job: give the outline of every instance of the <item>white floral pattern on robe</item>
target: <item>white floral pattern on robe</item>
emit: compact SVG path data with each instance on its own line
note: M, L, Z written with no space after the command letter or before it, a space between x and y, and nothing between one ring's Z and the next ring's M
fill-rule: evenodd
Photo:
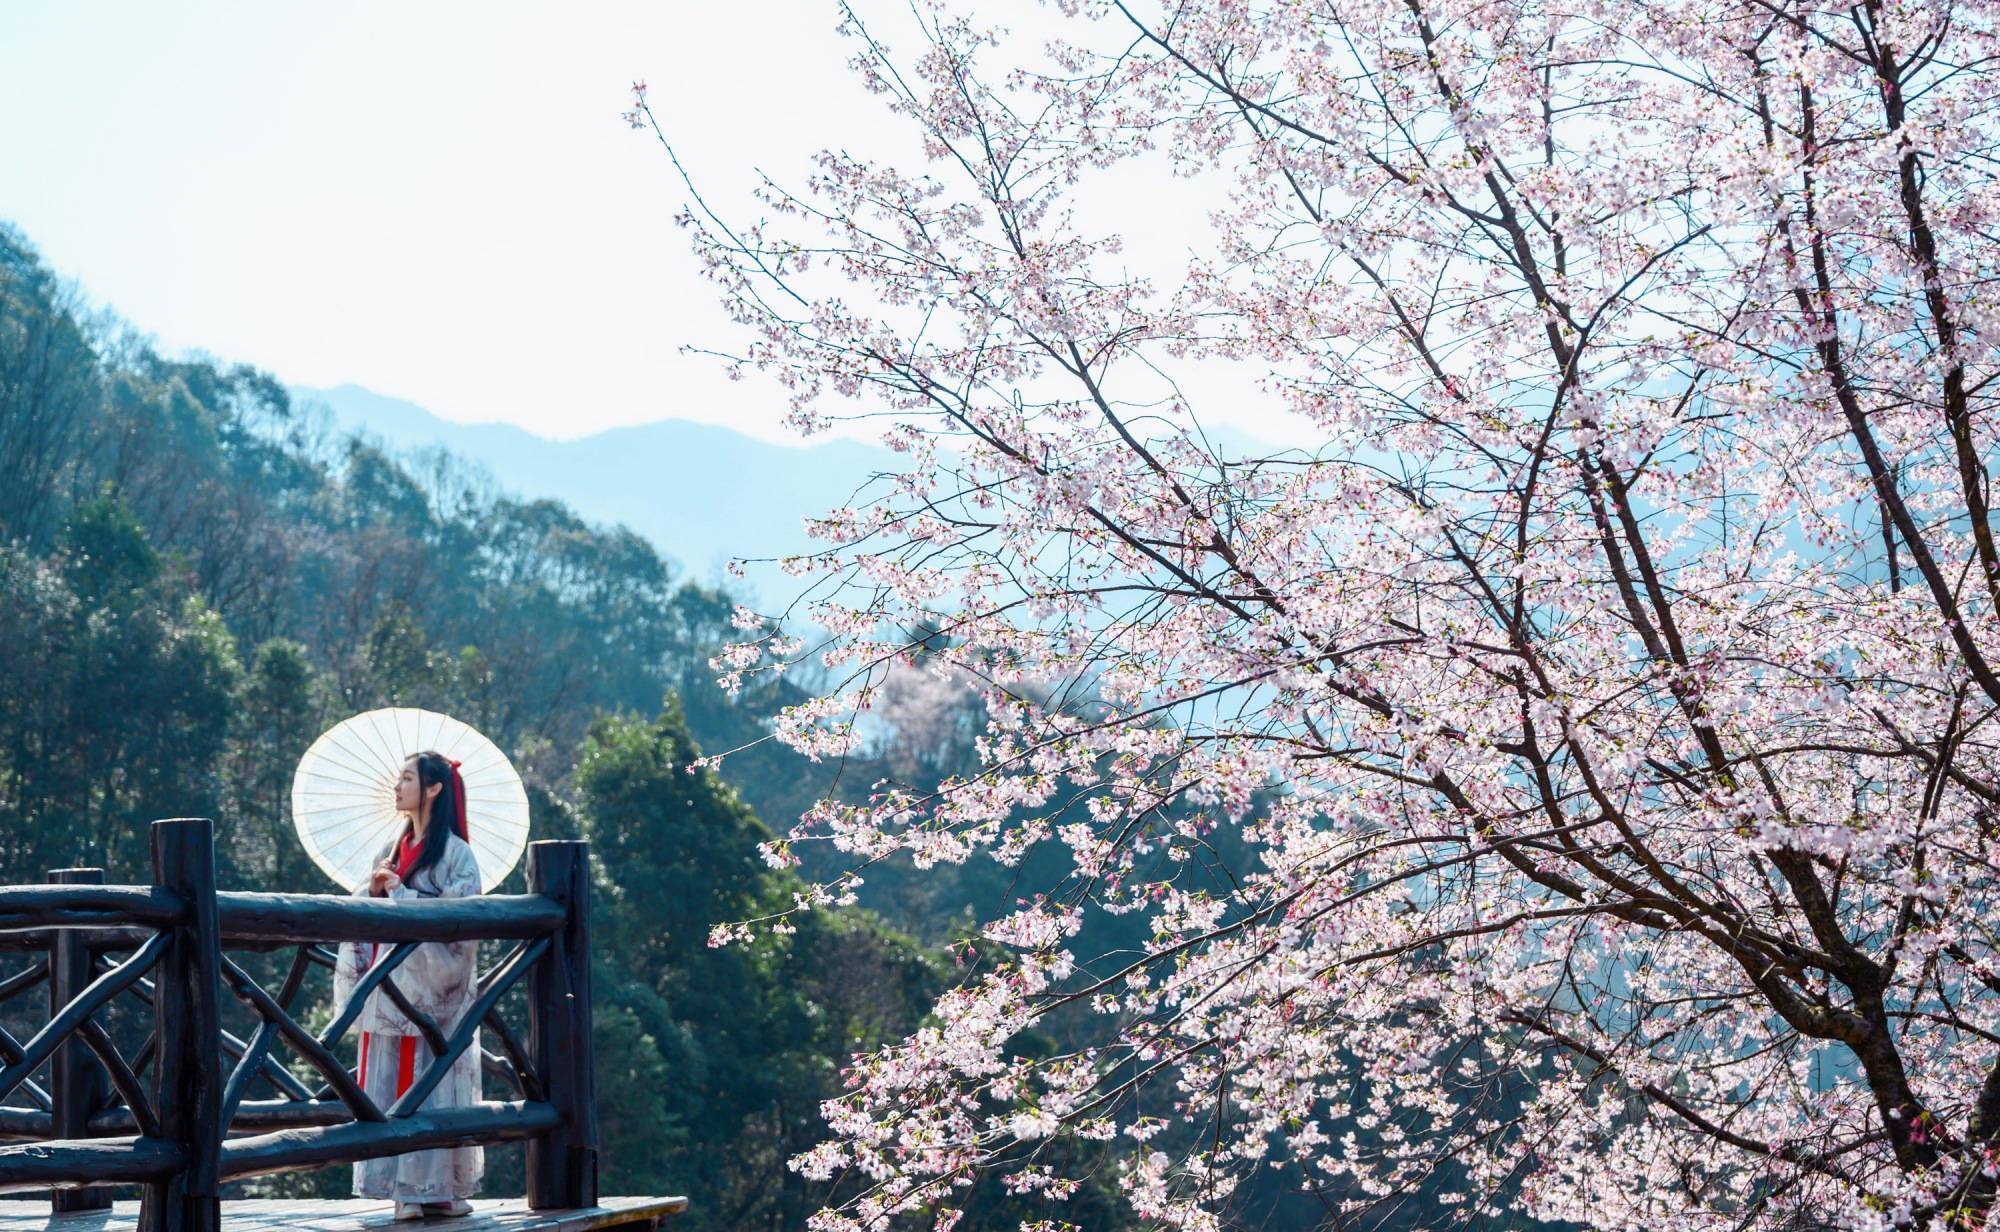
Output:
M356 1162L353 1191L358 1196L422 1202L469 1196L477 1189L483 1169L483 1148L468 1146L426 1150ZM385 1111L429 1064L432 1054L410 1021L380 988L371 993L352 1029L358 1036L358 1077L369 1098ZM449 1038L476 995L477 939L455 942L424 942L389 977L415 1009L429 1016ZM452 834L438 863L388 893L394 901L480 894L480 872L470 846ZM426 1110L480 1102L480 1043L477 1034L422 1106ZM373 963L393 949L393 943L346 942L340 946L333 983L336 1014ZM376 864L393 858L394 842L377 857ZM366 882L353 895L369 896Z

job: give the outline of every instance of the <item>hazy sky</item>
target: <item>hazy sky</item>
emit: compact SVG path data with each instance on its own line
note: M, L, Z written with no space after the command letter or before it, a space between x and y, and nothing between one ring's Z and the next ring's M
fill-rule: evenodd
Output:
M681 342L721 342L729 328L670 219L683 194L657 144L619 122L630 80L643 77L683 156L722 197L739 201L757 164L795 179L811 150L879 126L880 110L843 68L853 44L834 33L835 10L819 0L754 3L356 3L10 0L0 20L0 217L18 224L53 266L170 350L195 346L305 385L356 382L462 420L504 419L554 437L671 416L727 423L764 436L782 437L772 388L722 379L712 361L677 354Z
M20 225L52 265L173 353L192 346L311 387L354 382L460 421L504 420L555 438L672 416L730 425L767 439L788 439L775 384L727 380L714 360L680 353L683 344L725 347L736 337L671 218L686 194L655 140L621 123L632 79L646 80L655 109L709 200L737 220L753 215L757 169L798 185L821 147L917 162L916 138L845 67L857 44L839 36L830 0L602 0L562 6L501 0L304 3L299 0L4 0L0 31L0 217ZM1093 188L1078 215L1089 228L1120 233L1131 268L1181 260L1204 239L1205 195L1165 176L1163 162ZM1192 393L1214 382L1205 417L1283 440L1285 416L1214 365L1180 376ZM1015 25L1011 54L1030 54L1054 28L1053 10L1027 0L985 0ZM857 7L899 47L909 48L906 0L857 0Z

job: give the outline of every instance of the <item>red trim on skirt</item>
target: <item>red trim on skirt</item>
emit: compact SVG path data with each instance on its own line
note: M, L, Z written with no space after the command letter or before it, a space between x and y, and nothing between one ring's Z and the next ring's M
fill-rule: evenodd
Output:
M398 1072L395 1093L398 1098L407 1092L413 1082L414 1072L416 1037L411 1035L395 1036L399 1041ZM360 1033L360 1056L358 1082L365 1089L367 1081L371 1034L365 1031Z

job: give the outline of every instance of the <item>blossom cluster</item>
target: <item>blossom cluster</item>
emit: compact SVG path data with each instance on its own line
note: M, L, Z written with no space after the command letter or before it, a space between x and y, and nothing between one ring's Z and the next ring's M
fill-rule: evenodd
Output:
M1181 0L1165 8L1097 0L1063 5L1068 35L1034 56L943 5L917 6L918 51L903 60L857 15L855 70L917 141L907 166L827 152L800 188L767 187L768 220L732 226L698 206L685 217L705 271L745 331L739 364L779 382L803 431L867 397L903 467L870 501L816 519L814 622L833 639L815 663L837 683L779 717L775 735L815 759L854 751L864 715L921 669L981 693L974 768L812 809L770 856L809 842L922 867L1060 849L1068 876L982 928L981 958L912 1036L857 1060L801 1173L862 1180L812 1226L858 1232L926 1211L947 1227L979 1174L1057 1204L1083 1183L1052 1142L1119 1149L1124 1201L1149 1227L1219 1229L1247 1178L1272 1171L1359 1223L1418 1193L1438 1222L1472 1224L1504 1214L1611 1229L1992 1226L2000 1126L2000 840L2000 567L1988 502L1997 441L2000 46L1993 0L1831 4L1785 0ZM1147 175L1207 206L1167 267L1131 261L1117 208ZM753 639L717 658L725 684L807 661L799 645ZM1210 433L1243 406L1282 407L1294 439L1266 448ZM1054 1056L1025 1056L1020 1034L1083 1013L1096 1025ZM1135 914L1148 924L1143 951L1092 952L1093 923Z

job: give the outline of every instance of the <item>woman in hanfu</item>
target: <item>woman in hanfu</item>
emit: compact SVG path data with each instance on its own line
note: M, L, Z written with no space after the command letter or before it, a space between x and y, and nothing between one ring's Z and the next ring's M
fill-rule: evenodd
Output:
M353 893L398 901L478 895L481 891L481 874L467 839L464 790L456 762L428 750L407 759L396 786L396 805L407 821L398 836L381 852L368 879ZM468 1214L483 1171L483 1151L477 1145L429 1149L359 1161L354 1165L353 1194L395 1200L395 1220ZM371 993L354 1026L360 1032L358 1083L385 1112L425 1072L433 1054L415 1027L380 987ZM475 997L477 940L422 943L389 977L414 1009L428 1015L448 1038ZM480 1102L480 1047L476 1036L421 1107L435 1110ZM391 943L348 942L340 947L334 987L336 1013L371 966L394 948Z

